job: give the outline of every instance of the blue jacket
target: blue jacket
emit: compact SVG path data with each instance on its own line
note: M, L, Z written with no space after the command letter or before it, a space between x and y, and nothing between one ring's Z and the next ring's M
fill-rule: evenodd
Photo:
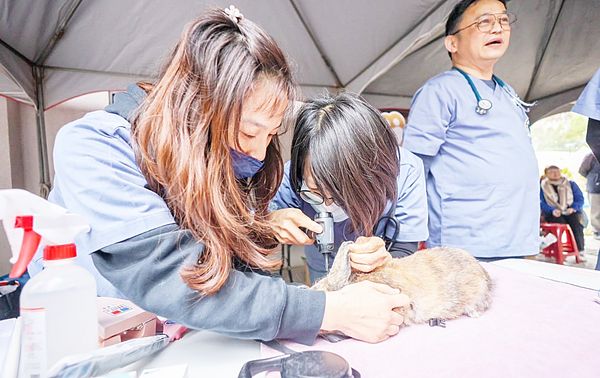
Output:
M577 184L573 181L569 181L573 192L573 203L570 207L578 212L582 211L583 206L584 202L584 197L580 189ZM543 191L540 187L540 197L541 209L544 215L551 215L553 210L557 209L549 205L546 200Z

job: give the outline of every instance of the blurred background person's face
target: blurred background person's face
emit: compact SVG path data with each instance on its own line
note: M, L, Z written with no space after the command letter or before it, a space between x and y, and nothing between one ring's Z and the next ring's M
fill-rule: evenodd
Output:
M546 172L546 174L547 178L553 181L558 180L561 178L561 174L559 169L556 169L552 168L554 169L548 169Z

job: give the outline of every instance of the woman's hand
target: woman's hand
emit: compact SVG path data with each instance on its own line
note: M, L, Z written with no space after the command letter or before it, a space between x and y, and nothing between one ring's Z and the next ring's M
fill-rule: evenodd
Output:
M552 215L555 217L560 217L562 213L561 210L557 209L555 209L552 211Z
M401 326L404 322L404 317L392 309L410 306L410 299L404 294L400 294L399 289L394 289L384 284L375 283L368 281L364 281L348 285L338 291L326 292L326 302L324 318L321 327L322 331L340 331L352 338L372 343L380 342L398 333Z
M393 258L391 255L386 249L384 240L378 237L359 237L355 242L349 246L349 255L351 267L355 270L362 272L369 272L384 264Z
M270 217L271 226L279 242L283 244L298 245L310 245L314 243L314 239L312 239L304 232L299 228L302 227L316 233L321 233L323 230L321 225L315 222L298 209L294 208L290 208L286 209L282 209L271 212Z

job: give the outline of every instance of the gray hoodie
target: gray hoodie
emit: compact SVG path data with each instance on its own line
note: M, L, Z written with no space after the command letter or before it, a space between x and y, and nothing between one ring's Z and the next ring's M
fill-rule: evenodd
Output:
M325 296L324 292L288 285L280 278L249 270L233 269L225 285L214 295L202 296L184 283L180 275L181 268L198 261L204 246L192 237L191 233L175 224L170 224L147 231L127 240L116 243L92 253L92 260L100 274L132 301L147 310L192 328L210 330L235 337L266 340L277 338L294 340L306 344L313 343L322 323L325 306ZM106 112L116 114L129 120L145 96L145 92L136 85L130 85L127 92L116 94L114 103L106 107Z

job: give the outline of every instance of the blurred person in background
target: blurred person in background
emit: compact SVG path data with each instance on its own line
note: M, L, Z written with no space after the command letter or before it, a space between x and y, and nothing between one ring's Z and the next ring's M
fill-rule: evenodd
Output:
M585 244L584 241L583 226L581 222L581 217L584 200L583 194L577 184L561 174L560 169L556 166L552 165L544 169L545 177L540 182L540 199L542 212L546 222L568 224L573 232L580 255L584 253Z

